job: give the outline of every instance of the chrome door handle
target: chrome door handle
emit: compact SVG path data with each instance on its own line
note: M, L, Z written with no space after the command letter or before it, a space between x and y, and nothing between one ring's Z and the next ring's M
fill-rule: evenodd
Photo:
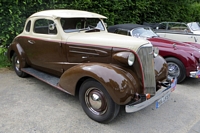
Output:
M86 56L82 56L82 59L89 58Z
M28 40L28 43L32 44L36 43L32 40Z
M196 43L198 40L195 36L194 39Z

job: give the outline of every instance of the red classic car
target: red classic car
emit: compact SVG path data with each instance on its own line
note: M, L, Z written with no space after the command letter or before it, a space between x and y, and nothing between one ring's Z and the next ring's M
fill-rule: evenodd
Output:
M195 78L200 78L200 72L199 68L200 60L200 44L194 43L185 43L160 37L155 33L153 32L149 26L140 25L136 24L119 24L112 26L108 27L108 32L109 32L126 35L135 37L142 38L149 40L153 45L154 46L159 48L159 54L164 57L168 64L168 69L170 77L171 76L176 76L178 80L178 83L182 82L186 77L187 76Z

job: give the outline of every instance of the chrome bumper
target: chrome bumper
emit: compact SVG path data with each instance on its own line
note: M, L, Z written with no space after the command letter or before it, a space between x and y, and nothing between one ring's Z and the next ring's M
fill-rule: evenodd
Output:
M190 76L188 77L196 78L200 78L200 70L196 70L198 71L194 71L190 72Z
M125 106L125 111L128 113L130 113L138 111L150 105L156 101L160 99L169 93L170 93L175 90L175 89L177 82L177 78L175 78L173 83L167 87L165 88L163 88L157 91L155 95L149 99L142 102L138 104L132 105L130 104Z

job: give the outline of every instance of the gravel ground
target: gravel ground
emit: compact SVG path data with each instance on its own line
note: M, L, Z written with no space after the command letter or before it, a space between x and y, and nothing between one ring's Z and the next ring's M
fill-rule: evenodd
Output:
M99 133L103 132L116 133L130 133L132 132L143 133L195 133L200 132L200 105L199 107L200 99L200 79L193 79L189 78L183 83L178 85L175 91L171 95L170 99L158 109L155 109L155 103L146 108L135 113L128 114L122 109L116 119L108 124L101 124L94 121L87 117L87 116L83 111L77 97L71 96L52 87L32 77L24 78L19 78L12 69L0 69L0 133L69 133L91 133L95 132Z

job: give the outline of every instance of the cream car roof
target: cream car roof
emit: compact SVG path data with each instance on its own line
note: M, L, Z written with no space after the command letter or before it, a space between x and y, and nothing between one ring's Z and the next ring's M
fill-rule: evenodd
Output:
M78 10L72 10L62 9L59 9L55 10L46 10L35 13L30 16L30 18L33 17L47 17L62 18L78 18L76 17L85 18L101 18L105 19L108 18L104 16L96 13L86 11Z

